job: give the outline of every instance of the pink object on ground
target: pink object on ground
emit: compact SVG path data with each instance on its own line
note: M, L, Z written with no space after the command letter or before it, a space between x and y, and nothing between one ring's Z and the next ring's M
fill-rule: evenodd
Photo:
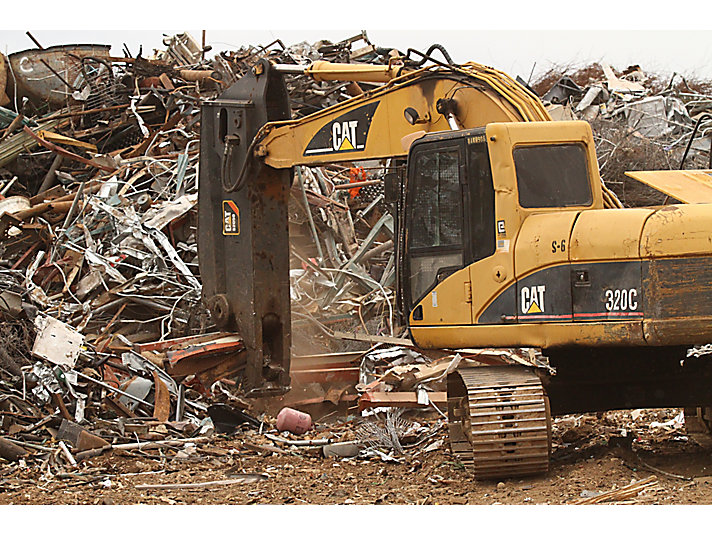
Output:
M279 413L277 417L277 429L280 431L289 431L295 434L303 434L311 428L312 424L311 416L309 414L285 407Z

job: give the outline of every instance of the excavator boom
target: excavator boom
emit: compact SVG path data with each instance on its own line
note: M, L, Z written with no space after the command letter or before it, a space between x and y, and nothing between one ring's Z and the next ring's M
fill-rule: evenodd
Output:
M383 86L298 120L268 123L261 129L255 149L267 165L277 168L286 168L298 165L319 165L337 162L402 157L408 153L409 139L427 133L451 130L452 126L448 121L448 113L456 115L457 129L468 129L483 126L492 122L522 122L551 120L540 100L527 89L501 72L475 63L469 63L459 67L428 67L409 72L400 71L400 76L391 78L395 69L387 66L371 66L380 69L363 71L361 66L332 64L328 72L323 61L317 68L311 67L304 72L320 79L351 81L388 81ZM327 72L332 76L323 79L323 72Z

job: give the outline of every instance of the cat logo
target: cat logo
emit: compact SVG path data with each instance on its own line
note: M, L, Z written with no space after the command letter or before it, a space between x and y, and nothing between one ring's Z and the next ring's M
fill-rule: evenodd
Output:
M356 136L358 121L354 120L341 123L339 122L334 122L332 126L332 144L334 151L354 150L354 148L364 148L357 145Z
M223 200L223 235L240 235L240 218L239 209L233 200Z
M545 309L544 300L545 291L546 289L544 285L538 285L540 286L522 287L521 292L521 309L523 314L532 314L543 313Z
M309 142L304 151L303 156L312 156L327 155L337 153L364 151L373 116L381 101L377 101L359 107L347 112L323 125Z

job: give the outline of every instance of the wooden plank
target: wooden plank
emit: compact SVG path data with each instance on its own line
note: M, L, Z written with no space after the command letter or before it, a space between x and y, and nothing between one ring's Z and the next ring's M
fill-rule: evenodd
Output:
M417 399L417 393L413 392L375 392L371 391L363 394L359 400L359 410L363 410L367 408L376 407L423 408L427 407L431 405L418 404ZM447 408L447 392L428 392L429 399L441 410Z
M622 488L608 491L596 496L577 501L576 504L593 504L605 502L624 500L637 495L644 490L653 488L657 486L657 477L653 475L647 478L628 485Z
M171 407L170 394L166 385L160 378L157 372L153 372L155 392L155 402L154 406L153 417L159 421L166 422L169 420Z
M360 341L372 343L381 343L401 346L410 347L414 347L413 342L408 339L402 338L398 338L387 336L382 336L370 335L337 331L333 331L333 337L337 339L342 339Z

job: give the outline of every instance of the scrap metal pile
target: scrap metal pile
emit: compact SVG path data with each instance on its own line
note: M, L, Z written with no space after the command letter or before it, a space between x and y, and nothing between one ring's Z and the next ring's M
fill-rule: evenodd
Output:
M206 58L207 49L186 34L165 38L166 49L147 59L124 50L124 57L110 56L109 46L77 45L32 49L0 58L0 417L0 457L15 461L33 451L42 468L74 466L77 461L112 450L143 450L146 445L177 457L188 443L205 443L214 432L246 427L259 436L276 422L267 416L253 417L258 408L241 397L235 355L244 349L238 334L219 332L202 300L196 236L200 101L214 98L264 57L279 63L306 65L315 60L387 64L391 49L371 45L365 32L338 43L248 46ZM383 176L394 168L393 160L296 169L289 209L293 324L292 392L278 402L295 406L321 405L373 412L388 408L444 411L444 378L465 359L471 366L510 363L541 365L537 351L416 351L403 334L395 309L394 215L384 201ZM547 85L542 99L558 106L563 116L584 118L594 124L603 176L625 203L621 175L614 173L617 158L651 144L669 156L668 167L652 162L650 168L671 168L712 98L675 84L658 91L605 70L605 76L581 87L568 77ZM304 116L369 90L369 83L316 82L302 75L289 75L287 81L294 118ZM382 458L402 449L398 440L384 446L385 434L374 426L341 437ZM444 426L435 422L431 428L401 425L414 442L425 443ZM688 164L707 157L709 146L703 121ZM380 426L399 427L392 410Z
M712 131L712 87L709 82L687 78L677 73L663 78L659 74L645 71L637 64L618 72L604 62L579 68L553 68L532 83L533 88L547 105L553 118L562 120L577 119L589 121L593 130L601 175L604 181L626 207L663 204L666 196L626 176L625 172L632 171L711 168L710 143Z
M246 47L205 60L205 50L186 34L165 38L166 50L149 57L113 57L104 45L75 45L32 49L3 57L0 120L0 311L2 315L0 351L0 457L13 461L34 452L43 469L75 466L75 462L112 450L140 450L146 446L165 451L206 440L226 418L248 426L272 426L269 419L257 420L244 410L256 411L241 395L233 356L244 350L238 335L218 331L202 301L196 239L200 101L215 97L265 56L281 63L307 64L316 58L337 61L387 61L387 52L370 44L364 33L339 43L300 44L287 48L278 40L266 47ZM298 169L289 210L292 234L294 319L329 335L319 348L344 345L329 326L363 324L366 334L397 335L393 306L393 216L382 207L382 169L356 166ZM310 80L302 76L291 76L288 82L295 118L333 104L369 87ZM358 366L346 385L358 383Z

